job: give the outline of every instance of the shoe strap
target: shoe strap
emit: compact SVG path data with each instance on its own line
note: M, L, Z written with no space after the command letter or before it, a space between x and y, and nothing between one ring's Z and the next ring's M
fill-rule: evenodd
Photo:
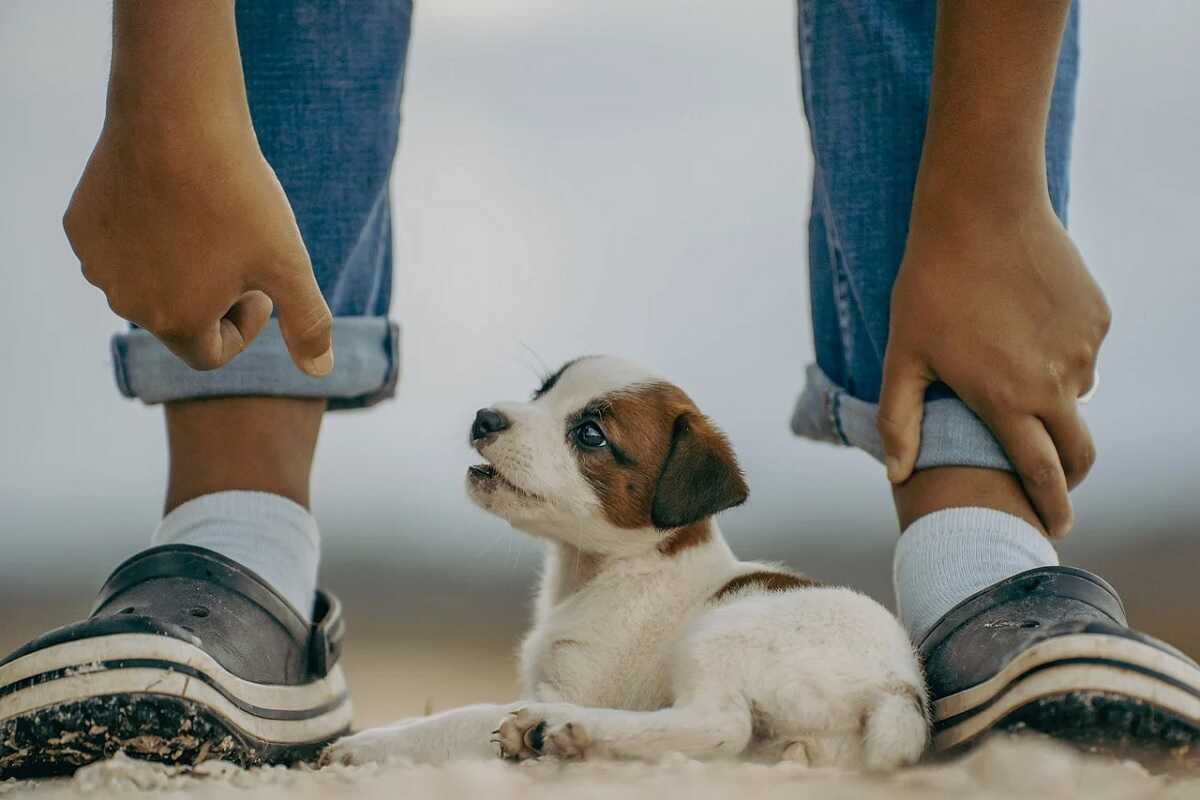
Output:
M923 655L963 625L989 609L1033 595L1066 597L1088 604L1122 627L1127 624L1124 607L1114 588L1103 579L1085 570L1062 566L1048 566L1025 571L983 589L964 600L944 615L940 621L923 637L917 648Z

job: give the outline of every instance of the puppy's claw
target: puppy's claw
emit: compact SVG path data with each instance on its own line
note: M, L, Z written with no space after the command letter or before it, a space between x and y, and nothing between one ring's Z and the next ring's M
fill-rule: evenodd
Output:
M539 749L532 746L533 742L542 742L541 734L533 734L532 730L541 720L533 718L525 709L519 709L506 715L496 733L501 757L506 760L517 761L536 758L541 754Z

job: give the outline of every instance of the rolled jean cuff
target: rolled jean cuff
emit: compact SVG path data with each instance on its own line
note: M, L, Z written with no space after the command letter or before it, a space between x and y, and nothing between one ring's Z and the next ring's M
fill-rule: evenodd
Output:
M801 437L859 448L884 463L882 440L876 428L878 405L850 396L843 388L836 384L814 363L806 369L806 385L796 405L791 423L792 431ZM983 422L958 398L945 398L925 402L920 447L916 468L921 469L943 466L969 466L1014 471L997 440Z
M329 410L365 408L394 395L399 373L399 327L385 317L335 317L333 327L335 366L324 378L313 378L300 371L291 359L275 319L233 360L217 370L195 371L172 353L148 331L138 329L114 336L111 345L117 386L123 395L151 404L208 397L258 395L315 398L327 398Z

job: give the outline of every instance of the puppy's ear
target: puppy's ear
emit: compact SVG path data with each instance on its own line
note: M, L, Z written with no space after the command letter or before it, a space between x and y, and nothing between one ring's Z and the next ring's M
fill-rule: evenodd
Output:
M727 439L701 415L686 411L674 420L671 446L658 480L651 506L651 522L658 529L683 527L723 510L743 503L748 498L748 488Z

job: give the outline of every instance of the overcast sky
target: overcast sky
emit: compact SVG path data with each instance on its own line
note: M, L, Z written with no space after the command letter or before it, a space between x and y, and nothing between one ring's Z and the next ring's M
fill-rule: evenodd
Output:
M497 559L530 564L532 549L468 505L459 487L470 455L464 441L473 410L494 400L525 396L535 384L539 358L551 366L581 353L608 352L641 360L681 384L728 431L749 475L753 501L722 522L730 539L765 555L854 538L887 550L895 531L881 469L863 455L796 440L787 432L790 410L811 357L804 251L810 157L798 100L793 5L779 0L620 0L601 3L554 0L500 4L485 0L429 0L417 9L395 185L398 242L394 312L404 329L404 376L396 403L326 421L315 479L315 503L331 558L362 556L443 565L456 553L462 569L488 569ZM112 383L107 339L121 324L81 277L59 227L61 212L100 127L109 44L107 2L7 0L0 5L0 318L4 325L0 425L0 575L102 574L148 538L161 504L165 459L161 412L118 397ZM1075 239L1110 296L1117 322L1102 355L1102 386L1088 413L1101 454L1093 476L1077 494L1080 548L1176 525L1196 529L1200 506L1197 354L1200 86L1195 37L1200 5L1166 2L1090 4L1085 9L1071 217Z

